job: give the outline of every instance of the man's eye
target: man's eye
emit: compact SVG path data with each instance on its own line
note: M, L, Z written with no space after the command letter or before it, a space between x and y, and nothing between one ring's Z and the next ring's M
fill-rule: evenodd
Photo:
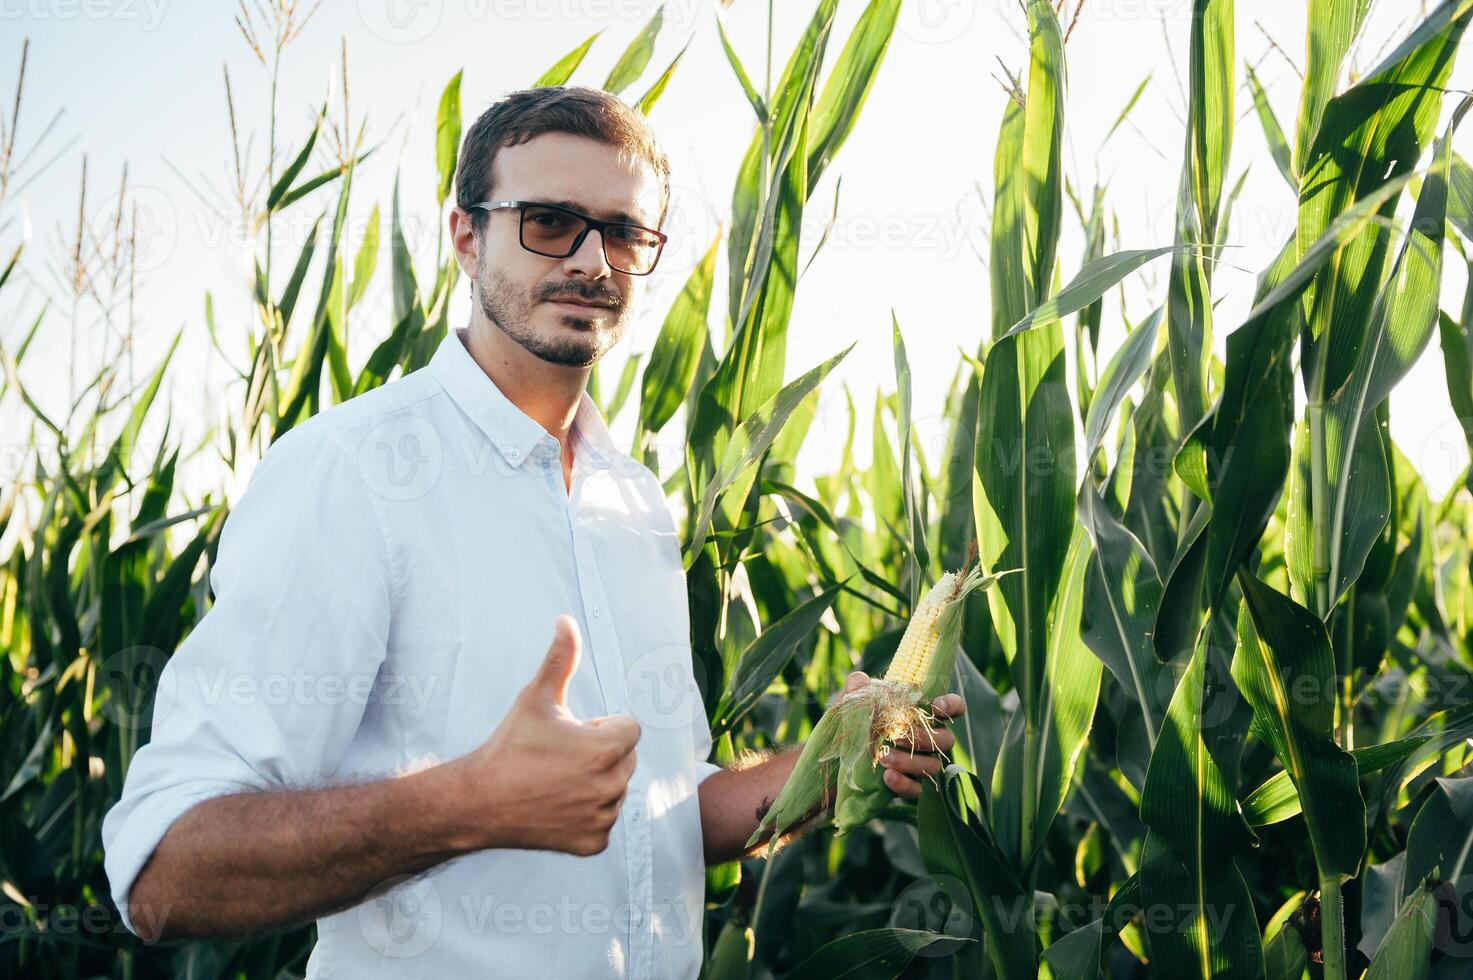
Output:
M566 224L567 219L561 215L549 214L545 213L531 216L533 221L545 228L556 228L561 227Z
M651 247L656 243L656 239L646 230L638 226L614 226L609 228L610 236L615 238L624 243L641 247Z

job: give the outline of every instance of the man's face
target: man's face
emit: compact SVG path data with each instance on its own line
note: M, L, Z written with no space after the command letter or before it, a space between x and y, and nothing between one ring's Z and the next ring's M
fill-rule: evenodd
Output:
M476 282L474 293L485 317L532 354L547 362L583 368L597 362L624 334L645 278L611 270L604 256L601 233L590 230L576 251L566 258L551 258L525 250L518 240L520 213L516 208L484 212L487 219L481 234L472 238L467 221L454 235L461 264ZM656 228L659 215L659 182L652 168L642 160L621 160L618 149L592 139L567 133L544 133L526 142L498 150L492 199L560 203L591 217L611 219L622 213L646 227ZM597 307L559 302L570 298L603 305Z

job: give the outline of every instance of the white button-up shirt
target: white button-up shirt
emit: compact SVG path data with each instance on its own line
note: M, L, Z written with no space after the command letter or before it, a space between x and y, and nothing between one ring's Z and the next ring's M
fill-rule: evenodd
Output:
M225 523L210 577L216 600L161 672L149 743L132 760L121 801L104 818L103 839L113 897L126 919L129 888L168 827L190 807L219 794L380 778L467 753L486 741L545 658L557 614L571 613L580 623L584 653L568 689L568 707L579 719L624 712L642 723L636 766L606 849L593 857L524 849L469 853L405 880L351 909L320 919L308 978L695 977L702 957L704 866L697 784L719 768L706 761L712 740L692 671L686 589L676 529L656 475L613 445L596 405L585 393L575 416L572 486L565 486L558 441L499 391L452 330L425 368L314 416L272 444Z

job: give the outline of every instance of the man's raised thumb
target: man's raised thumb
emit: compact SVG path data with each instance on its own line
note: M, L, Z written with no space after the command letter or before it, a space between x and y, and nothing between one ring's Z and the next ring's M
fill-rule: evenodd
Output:
M566 708L568 685L577 667L581 652L581 637L576 619L569 614L561 614L555 619L553 639L542 665L529 686L539 701Z

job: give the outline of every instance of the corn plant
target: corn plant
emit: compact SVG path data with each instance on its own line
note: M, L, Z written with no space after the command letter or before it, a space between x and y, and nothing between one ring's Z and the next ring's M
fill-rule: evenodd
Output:
M798 374L785 362L796 283L824 245L799 238L804 213L878 83L900 3L868 0L834 52L837 0L819 0L781 71L751 72L717 11L714 29L754 125L723 228L685 280L650 351L633 353L613 385L589 384L608 417L632 406L635 454L661 474L682 518L694 665L720 762L741 766L773 747L806 740L818 755L841 712L821 710L856 667L877 677L869 696L905 683L907 721L941 689L966 697L950 767L914 806L877 791L870 723L839 739L848 801L804 837L707 871L706 977L1456 977L1467 955L1473 713L1473 476L1438 500L1390 436L1388 396L1437 335L1461 438L1473 443L1473 285L1456 311L1439 308L1439 288L1473 241L1473 172L1452 146L1470 101L1446 90L1473 0L1434 3L1369 71L1350 71L1371 6L1361 0L1310 0L1297 118L1285 129L1252 65L1239 72L1232 0L1197 0L1182 45L1187 101L1173 241L1121 248L1108 188L1067 177L1070 30L1049 0L1025 0L1026 69L1009 79L995 149L987 270L992 313L965 347L942 404L952 427L941 459L928 459L912 430L913 384L901 326L891 314L895 387L861 406L845 387L849 424L837 467L800 487L797 467L823 386L845 349ZM310 927L239 943L141 943L120 929L101 870L98 828L147 729L152 677L209 604L207 570L227 509L215 493L193 500L175 478L190 451L168 435L167 358L134 379L126 345L96 370L73 361L79 392L64 420L43 412L25 355L54 316L44 308L0 333L0 392L33 418L25 475L0 494L0 913L0 963L8 976L294 976L313 940ZM343 236L375 144L342 103L317 102L304 134L277 159L278 68L305 14L288 2L241 14L271 93L268 157L256 196L226 79L237 203L266 246L248 274L247 363L234 370L230 423L215 436L222 470L244 464L313 413L423 365L445 334L458 267L440 246L428 270L410 260L397 179L356 251ZM1245 164L1232 153L1240 76L1297 220L1238 324L1216 323L1217 267ZM110 235L78 234L70 328L110 319L110 283L127 283L124 219ZM657 9L601 83L626 93L647 113L679 78L680 56L654 64L665 21ZM446 207L461 131L459 74L445 85L434 114L435 209ZM1107 293L1158 259L1164 286L1143 311L1121 307L1125 339L1112 350L1101 345ZM931 589L967 563L973 540L980 569L1011 572L932 619ZM270 260L280 215L307 207L317 218L289 269ZM0 235L16 187L13 119L0 133ZM564 84L582 70L596 34L557 60L534 84ZM0 295L9 301L26 272L20 247L1 246ZM1080 255L1060 254L1067 199L1086 233ZM362 297L386 275L390 315L374 324ZM59 908L101 913L104 929L66 929ZM655 436L683 424L680 458L660 459ZM790 792L822 795L840 775L820 770ZM211 292L203 324L225 356ZM157 454L141 452L150 426L165 431ZM713 303L724 243L725 303ZM1109 139L1149 87L1137 86Z

